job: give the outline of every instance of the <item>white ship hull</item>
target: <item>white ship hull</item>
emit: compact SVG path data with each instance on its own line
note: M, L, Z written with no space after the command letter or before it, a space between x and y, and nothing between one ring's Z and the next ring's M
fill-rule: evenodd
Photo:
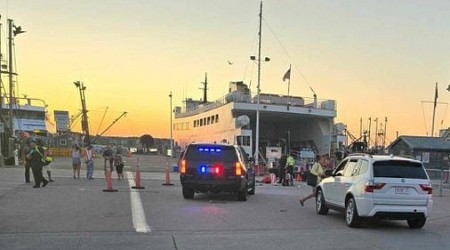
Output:
M260 115L259 134L260 152L265 154L266 147L275 146L282 147L286 150L295 149L309 148L321 154L330 153L331 149L333 125L336 112L334 100L324 100L320 102L317 100L298 97L291 97L267 94L261 94L259 107ZM255 151L256 112L258 107L255 97L251 98L240 91L234 91L225 97L211 103L203 104L193 101L187 104L184 110L177 109L173 126L175 142L182 148L193 142L224 142L242 145L249 155L253 155ZM241 124L247 119L239 118L247 116L250 124ZM311 101L305 104L305 99Z

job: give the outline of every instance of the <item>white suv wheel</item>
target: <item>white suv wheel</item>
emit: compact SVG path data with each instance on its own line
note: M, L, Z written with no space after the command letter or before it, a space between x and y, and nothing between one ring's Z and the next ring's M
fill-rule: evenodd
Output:
M359 227L360 225L361 220L357 212L356 204L354 198L352 197L351 199L350 197L346 203L345 214L346 224L350 227Z

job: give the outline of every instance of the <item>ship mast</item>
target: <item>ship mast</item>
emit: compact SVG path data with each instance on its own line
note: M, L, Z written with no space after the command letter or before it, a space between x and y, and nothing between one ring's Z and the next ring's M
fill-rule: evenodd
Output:
M259 130L260 110L260 87L261 67L261 50L262 22L262 8L263 4L261 0L260 4L259 23L259 30L258 35L259 39L258 54L258 69L257 90L257 106L256 119L256 123L255 154L255 165L259 167Z

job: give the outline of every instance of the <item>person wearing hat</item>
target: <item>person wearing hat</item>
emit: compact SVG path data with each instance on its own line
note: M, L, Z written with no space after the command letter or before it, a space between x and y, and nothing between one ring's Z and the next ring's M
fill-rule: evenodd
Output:
M40 188L42 182L42 187L45 187L48 183L50 181L48 181L43 177L42 172L42 168L44 164L45 156L45 152L42 146L42 141L40 141L40 139L38 144L35 139L32 139L30 143L30 150L27 155L26 157L30 160L30 163L33 174L35 180L35 184L32 188Z

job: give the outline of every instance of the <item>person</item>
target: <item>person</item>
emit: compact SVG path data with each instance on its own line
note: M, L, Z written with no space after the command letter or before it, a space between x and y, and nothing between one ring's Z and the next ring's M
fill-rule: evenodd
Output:
M35 180L35 184L32 188L40 188L42 183L42 187L45 187L48 183L48 181L43 177L42 172L42 168L44 164L43 159L45 159L45 152L41 145L41 143L36 144L36 140L32 139L30 145L31 146L27 156L30 161L30 163L33 174Z
M107 173L108 169L107 165L109 164L109 169L112 173L113 169L113 165L114 157L113 159L114 153L110 145L107 145L107 146L103 152L102 157L103 155L104 161L104 169L106 179L107 177Z
M121 150L117 150L117 151L114 157L114 165L116 168L117 173L118 177L119 180L123 180L124 178L123 172L124 164L122 157Z
M31 148L30 144L31 140L32 139L27 139L23 148L23 155L24 159L23 159L25 171L25 179L26 183L30 183L30 173L31 163L31 159L28 159L27 155Z
M286 179L284 185L290 186L289 185L289 184L293 185L293 176L295 161L294 157L291 155L290 154L287 158L286 163L286 175L284 176L289 176L289 179Z
M288 155L284 154L280 157L279 166L279 179L278 183L284 183L285 169L286 164L287 160L287 156Z
M52 165L53 159L52 154L50 149L44 146L43 147L44 151L45 149L46 154L45 161L45 165L43 166L43 170L45 170L48 176L49 180L49 182L54 182L54 181L51 176Z
M73 173L73 177L74 179L78 178L78 179L80 178L81 160L81 150L78 144L74 144L72 148L72 159Z
M310 174L315 175L317 179L317 183L319 183L321 179L322 178L326 177L324 173L324 170L322 165L323 163L323 157L319 156L321 155L316 155L315 160L315 162L310 171ZM314 197L315 196L316 186L318 185L316 185L312 187L312 193L305 197L299 200L302 207L304 206L304 202L309 199Z
M90 180L94 179L93 176L94 167L93 152L93 146L89 144L87 148L86 147L85 157L85 161L87 165L87 179Z

